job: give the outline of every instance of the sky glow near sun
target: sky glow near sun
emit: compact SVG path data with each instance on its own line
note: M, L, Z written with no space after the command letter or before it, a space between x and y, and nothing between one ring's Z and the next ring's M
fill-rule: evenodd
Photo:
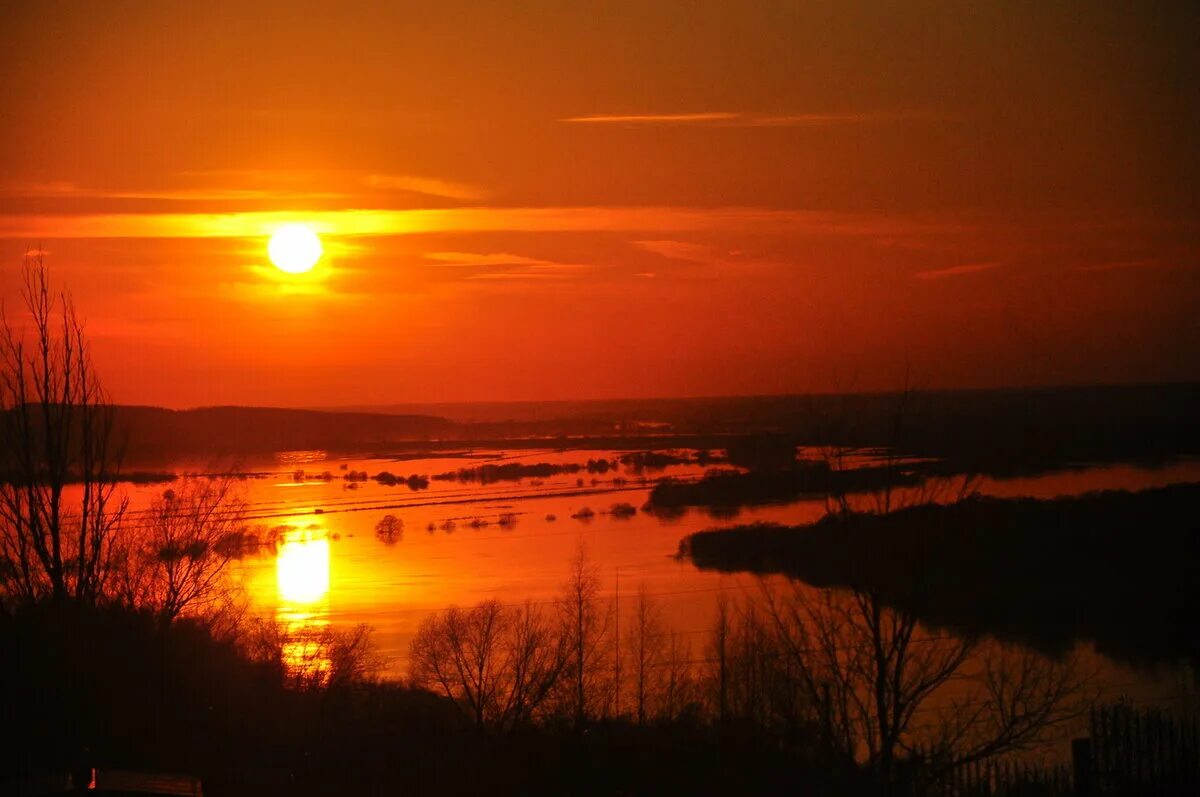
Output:
M73 4L11 14L0 27L0 73L14 76L0 96L3 118L56 120L56 124L9 125L0 155L0 299L18 296L21 256L37 248L85 314L107 385L119 402L180 406L235 404L310 406L405 402L698 395L889 389L908 372L937 388L1200 379L1200 121L1195 48L1143 8L1114 3L1084 26L1067 5L879 7L864 0L827 5L648 0L634 14L596 14L582 6L483 5L467 29L451 5L346 1L333 18L298 3L283 23L271 5L215 0L185 13L170 4L131 4L117 12ZM320 241L319 259L311 239L276 259L266 251L273 232L300 222ZM257 32L282 25L287 34L265 42Z

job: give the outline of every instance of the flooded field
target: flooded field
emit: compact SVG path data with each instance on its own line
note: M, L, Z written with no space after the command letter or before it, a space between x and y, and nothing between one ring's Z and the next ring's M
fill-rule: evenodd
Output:
M235 576L256 612L278 619L290 630L345 628L364 622L374 628L374 640L388 661L387 674L398 677L406 673L409 642L423 618L443 608L497 598L506 603L553 603L565 579L569 562L583 544L601 571L608 597L630 600L641 587L662 607L666 626L690 639L694 658L702 658L718 595L756 594L761 588L756 577L703 571L676 556L681 538L701 529L759 521L794 524L817 520L826 510L823 500L807 500L714 513L694 509L665 514L648 512L643 505L658 479L697 480L706 470L690 452L674 452L687 462L653 461L618 451L568 451L545 449L514 453L474 450L426 458L328 458L321 452L292 452L265 463L241 484L251 528L277 543L252 548L236 563ZM986 495L1046 498L1106 489L1137 489L1200 479L1200 462L1184 461L1158 468L1107 465L1012 479L983 478L977 488ZM1085 658L1112 694L1134 693L1144 700L1171 700L1182 687L1171 667L1157 673L1131 670L1086 652ZM135 514L162 485L133 487L131 510ZM377 525L390 515L390 533L377 534ZM408 476L423 476L415 488L405 483Z

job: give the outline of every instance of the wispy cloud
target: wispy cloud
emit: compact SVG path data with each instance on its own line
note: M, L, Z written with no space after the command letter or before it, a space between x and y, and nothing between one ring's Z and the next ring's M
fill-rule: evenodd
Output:
M958 277L988 271L998 267L1001 262L981 262L954 266L945 268L921 271L914 274L914 279L925 280L937 280Z
M0 196L28 198L75 199L142 199L146 200L235 202L240 201L285 198L289 200L334 199L344 197L343 193L327 191L282 191L278 189L222 187L136 188L81 186L66 180L40 183L10 184L0 187Z
M564 278L590 267L584 264L565 263L508 253L431 252L423 255L431 267L472 269L476 271L468 278L475 279L516 279L524 277L537 279Z
M681 260L693 262L706 262L712 259L712 252L709 247L696 243L667 239L669 240L640 240L631 242L636 246L645 251L670 259Z
M818 127L865 124L879 122L946 118L944 114L910 110L906 111L829 112L765 113L717 111L678 113L606 114L584 115L560 119L561 122L577 124L649 125L682 125L686 124L731 127Z
M21 214L0 216L0 238L39 240L78 238L249 238L268 235L281 223L305 221L320 233L335 236L385 236L463 232L592 232L655 233L670 236L696 231L857 237L898 241L971 231L972 224L887 215L737 207L693 208L646 206L604 206L600 207L474 207L410 209L373 209L297 211L258 211L215 213L111 213L68 215Z
M478 186L434 177L344 170L324 171L216 170L182 172L173 178L182 185L168 187L110 186L88 186L66 181L0 184L0 196L22 198L117 200L152 200L189 202L241 202L267 200L305 201L320 200L354 200L360 202L363 197L399 192L429 197L465 201L478 201L486 198L486 192Z
M470 279L483 280L511 280L532 279L536 280L557 279L565 279L569 275L560 273L531 272L527 271L513 271L509 272L490 272L473 275Z
M478 187L463 183L433 178L420 177L409 175L371 174L363 181L367 187L378 189L403 191L429 196L463 200L479 200L486 198L486 193Z
M551 261L546 261L515 254L503 253L435 252L422 255L427 260L435 261L432 265L442 267L476 267L526 265L552 265Z
M587 115L565 118L559 121L570 123L595 124L678 124L729 121L740 119L741 114L729 112L698 112L690 113L615 114Z

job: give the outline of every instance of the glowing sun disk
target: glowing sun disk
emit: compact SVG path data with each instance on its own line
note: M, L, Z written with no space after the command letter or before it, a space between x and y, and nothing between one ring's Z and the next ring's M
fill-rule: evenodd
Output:
M281 226L274 231L268 243L268 255L272 263L282 271L292 274L299 274L311 270L323 254L323 249L319 238L315 232L304 224L290 223Z

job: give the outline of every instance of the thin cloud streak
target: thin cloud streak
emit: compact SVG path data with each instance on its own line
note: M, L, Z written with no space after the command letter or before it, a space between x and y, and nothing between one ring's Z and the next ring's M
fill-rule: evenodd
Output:
M422 255L427 260L436 261L430 265L441 267L478 267L524 265L561 265L552 262L509 253L478 253L456 252L433 252Z
M608 114L586 115L561 119L559 121L567 123L596 124L621 124L625 123L640 124L672 124L737 120L742 114L727 112L698 112L693 113L633 114Z
M910 120L946 120L948 115L923 111L837 112L785 113L779 114L712 111L688 113L607 114L585 115L560 119L564 124L667 125L687 124L747 128L794 127L821 127Z
M231 202L270 200L291 202L321 200L361 200L364 194L406 193L438 198L477 202L486 198L487 193L479 187L455 181L413 175L341 171L288 173L264 170L186 171L179 176L187 180L206 184L175 188L108 186L84 186L68 181L56 181L29 183L10 183L0 186L0 197L32 199L149 200L189 202Z
M280 211L256 211L202 214L172 213L143 214L125 213L65 215L0 215L0 238L34 240L148 238L246 238L266 236L283 223L300 221L311 225L318 233L335 236L392 236L434 233L471 232L653 232L670 234L700 231L726 231L752 233L819 234L833 236L906 239L928 235L968 232L976 227L959 221L941 221L900 216L736 207L696 208L641 206L593 207L473 207L440 209Z
M920 280L937 280L962 276L991 270L999 266L1000 262L986 262L982 263L966 264L941 269L921 271L914 274L914 278Z
M516 278L521 276L538 277L561 277L592 267L584 264L565 263L506 253L433 252L423 254L424 259L434 262L426 264L435 268L467 268L480 269L481 273L474 274L469 278Z
M340 192L320 191L292 191L272 189L204 187L172 189L144 189L102 188L82 186L67 182L52 182L22 185L9 185L0 190L0 195L7 198L68 199L103 200L126 199L190 202L236 202L254 200L294 201L344 199L349 195Z
M425 178L408 175L372 174L367 176L364 182L367 188L402 191L436 197L468 201L472 200L476 201L486 198L486 193L480 188L462 183L434 178Z
M666 240L639 240L631 243L643 250L669 259L693 262L706 262L712 259L712 253L709 247L699 244L684 241Z

